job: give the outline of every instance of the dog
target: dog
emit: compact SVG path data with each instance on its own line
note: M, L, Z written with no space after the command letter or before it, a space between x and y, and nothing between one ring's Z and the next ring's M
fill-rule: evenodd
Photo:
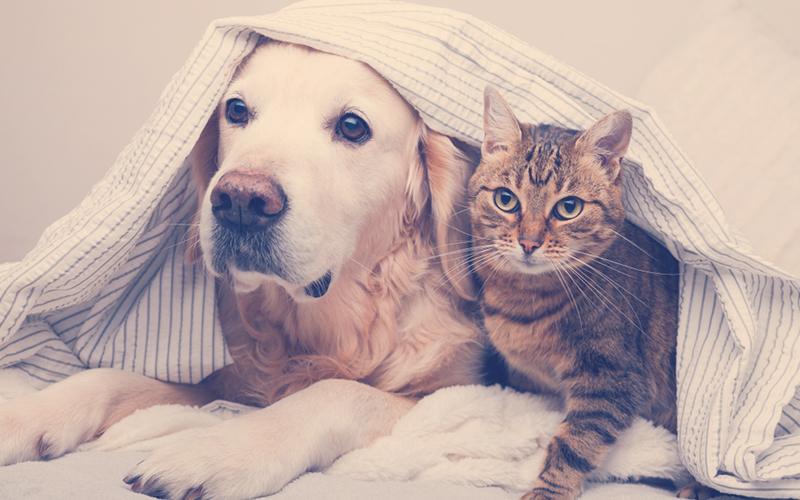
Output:
M480 383L481 333L470 313L475 291L459 255L468 247L469 222L464 218L465 186L477 162L451 139L427 128L416 111L375 70L360 62L297 45L265 40L243 61L189 157L195 182L201 187L198 214L188 236L186 262L201 262L217 280L218 306L224 334L234 362L197 385L172 384L109 368L85 370L41 391L0 405L0 464L58 457L101 435L111 425L137 409L159 404L203 405L218 398L265 406L260 410L197 432L190 439L159 449L132 470L125 480L135 491L162 498L250 498L274 493L306 470L324 468L341 455L388 433L396 421L422 396L448 385Z

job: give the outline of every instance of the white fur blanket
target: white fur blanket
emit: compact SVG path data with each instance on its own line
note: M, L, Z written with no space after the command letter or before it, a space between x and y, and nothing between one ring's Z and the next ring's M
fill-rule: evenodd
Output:
M442 389L423 399L395 425L391 435L379 439L369 447L348 453L332 464L324 473L371 481L441 481L474 486L499 486L512 490L526 491L531 488L540 470L547 446L564 416L553 400L498 387L458 386ZM256 409L219 400L202 408L173 405L160 406L138 411L111 427L100 439L82 446L80 451L150 451L175 440L190 439L192 431ZM599 468L592 473L590 481L631 480L647 477L669 479L679 484L691 479L679 460L676 436L640 417L618 440Z
M424 398L397 422L390 435L379 439L368 447L353 451L341 457L322 473L366 481L433 481L472 486L498 486L510 491L526 491L531 488L540 470L548 444L564 417L556 400L494 386L456 386L442 389ZM201 408L179 405L161 405L137 411L109 428L99 439L80 446L78 452L149 452L176 441L190 439L193 432L259 409L225 401L216 401ZM600 466L590 475L589 480L597 482L634 480L642 478L661 478L670 480L679 486L692 479L679 459L677 439L675 435L638 417L632 426L623 432ZM0 370L0 403L36 390L13 370Z

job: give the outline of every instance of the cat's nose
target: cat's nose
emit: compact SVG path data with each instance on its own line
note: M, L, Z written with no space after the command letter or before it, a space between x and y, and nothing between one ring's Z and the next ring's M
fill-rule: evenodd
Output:
M537 239L526 239L520 238L519 243L522 247L524 252L527 254L532 254L535 250L541 246L541 241Z

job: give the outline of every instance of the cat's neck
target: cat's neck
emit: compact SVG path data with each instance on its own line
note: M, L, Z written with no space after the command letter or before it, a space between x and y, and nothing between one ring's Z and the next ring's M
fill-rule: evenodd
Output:
M514 291L518 293L539 296L552 296L555 294L566 294L563 280L569 280L562 271L560 279L558 272L551 271L534 274L528 274L517 271L507 270L489 269L486 273L478 273L486 287L501 286Z

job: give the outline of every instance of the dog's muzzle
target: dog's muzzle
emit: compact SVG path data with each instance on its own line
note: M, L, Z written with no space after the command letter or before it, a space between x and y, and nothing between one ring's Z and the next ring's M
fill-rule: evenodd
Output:
M269 173L262 170L241 168L230 170L220 177L210 194L212 213L218 225L214 233L212 267L219 271L228 268L277 276L289 282L297 283L299 277L289 262L285 262L286 250L281 251L280 224L289 208L287 198L280 184ZM302 288L308 297L319 298L326 294L332 281L332 271Z

